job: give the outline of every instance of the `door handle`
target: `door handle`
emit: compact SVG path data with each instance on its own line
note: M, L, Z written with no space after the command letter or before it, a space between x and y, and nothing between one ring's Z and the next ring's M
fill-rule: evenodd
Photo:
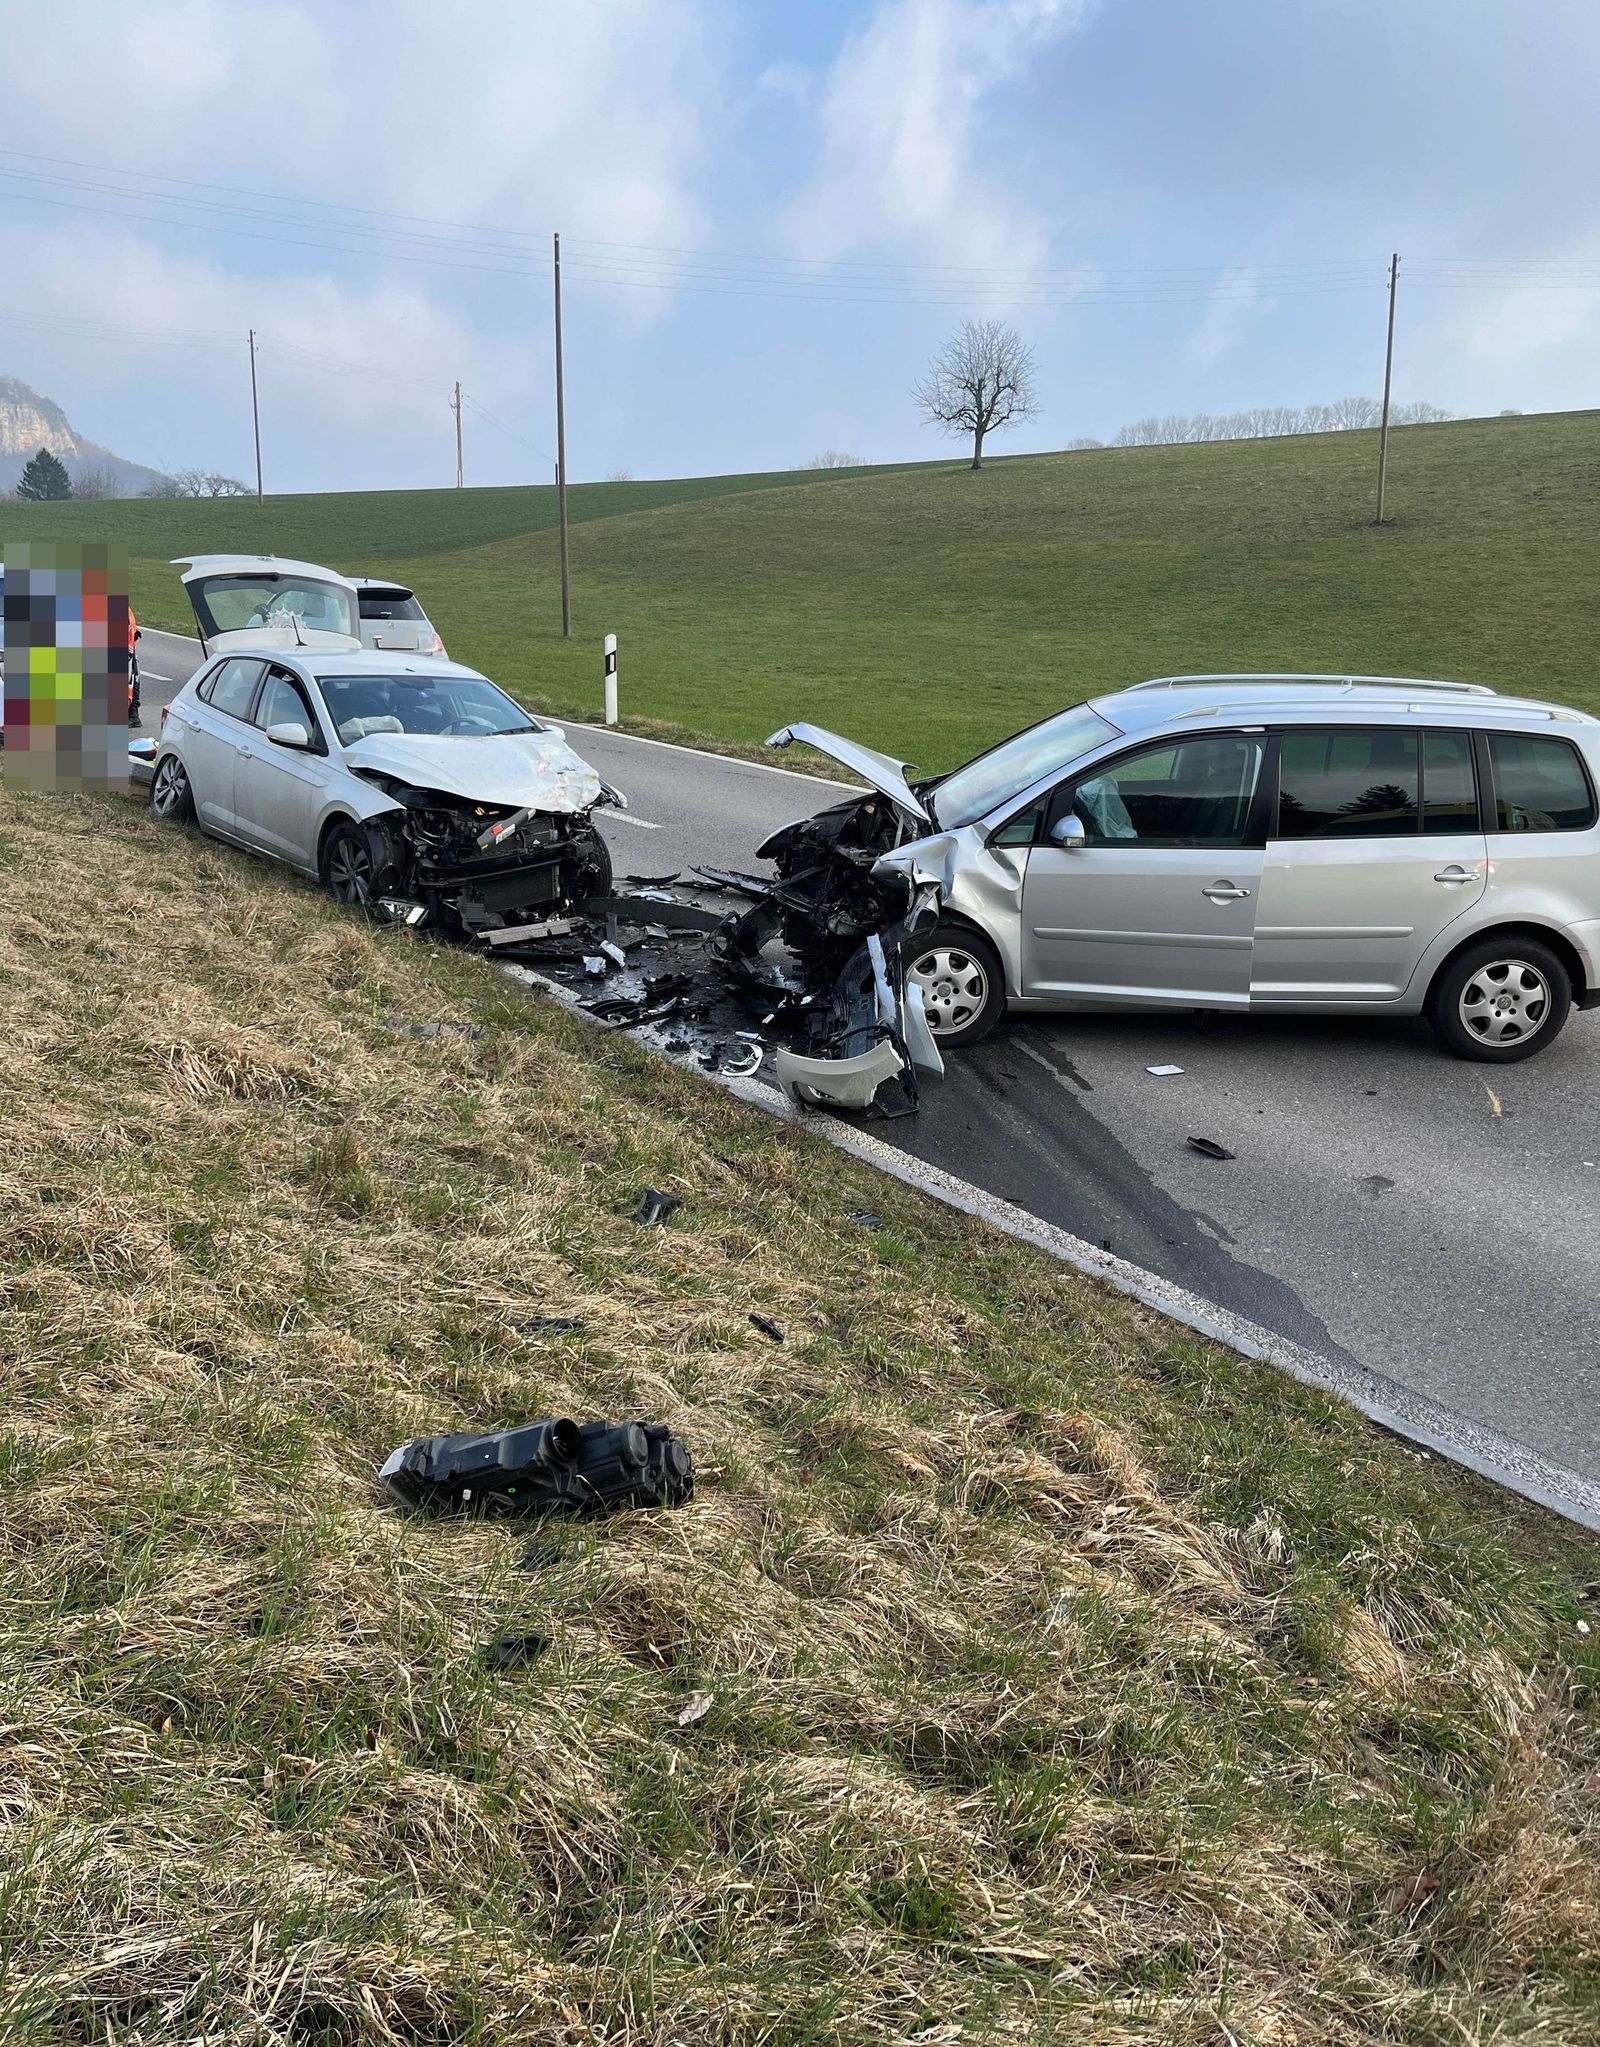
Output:
M1218 904L1249 898L1250 889L1237 887L1229 881L1223 880L1202 889L1202 893L1210 900Z
M1450 886L1458 886L1478 878L1475 873L1462 867L1458 864L1453 864L1435 875L1434 879L1438 882Z
M237 748L238 756L244 759L251 759L254 757L253 752L250 746L241 744Z

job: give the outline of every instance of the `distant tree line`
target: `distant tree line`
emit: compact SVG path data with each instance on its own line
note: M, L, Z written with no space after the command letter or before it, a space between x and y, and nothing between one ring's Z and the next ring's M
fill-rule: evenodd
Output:
M106 465L85 466L74 480L61 460L48 449L41 448L23 467L11 496L25 502L55 502L75 498L82 500L112 500L126 495L120 477ZM214 498L252 495L247 483L220 472L191 469L168 474L159 473L139 493L145 498Z
M1376 427L1381 421L1381 403L1365 396L1349 396L1326 405L1261 407L1226 414L1150 415L1120 428L1110 443L1084 436L1066 443L1067 452L1108 446L1125 447L1194 443L1334 432ZM1443 422L1454 417L1449 411L1423 400L1391 406L1391 425Z
M220 472L188 469L159 476L141 491L141 496L149 498L212 498L249 496L253 494L250 486L241 480Z

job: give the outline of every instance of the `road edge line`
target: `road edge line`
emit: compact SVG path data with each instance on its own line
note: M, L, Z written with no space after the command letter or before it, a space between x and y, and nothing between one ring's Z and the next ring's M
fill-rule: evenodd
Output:
M711 1080L752 1107L822 1137L839 1149L949 1208L964 1212L1110 1286L1154 1311L1254 1361L1271 1364L1302 1384L1341 1399L1393 1435L1463 1467L1591 1532L1600 1533L1600 1485L1368 1366L1348 1366L1293 1342L1159 1275L1109 1253L970 1182L933 1167L869 1132L826 1115L802 1113L778 1089L760 1080L709 1072L695 1059L633 1037L639 1048L703 1080ZM599 1031L606 1028L585 1010L575 992L522 964L501 960L492 964L519 985L536 989Z

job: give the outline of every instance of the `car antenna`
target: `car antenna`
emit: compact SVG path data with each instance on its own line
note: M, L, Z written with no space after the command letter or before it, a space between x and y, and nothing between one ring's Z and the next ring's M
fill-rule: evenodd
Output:
M302 630L299 615L291 612L291 622L296 634L297 645L303 648L306 644Z

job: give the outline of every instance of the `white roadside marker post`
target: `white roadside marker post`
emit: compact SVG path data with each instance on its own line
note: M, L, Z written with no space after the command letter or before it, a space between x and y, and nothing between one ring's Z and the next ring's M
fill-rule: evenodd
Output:
M615 633L607 633L604 638L604 660L603 664L604 684L604 720L607 727L615 727L618 722L617 639Z

